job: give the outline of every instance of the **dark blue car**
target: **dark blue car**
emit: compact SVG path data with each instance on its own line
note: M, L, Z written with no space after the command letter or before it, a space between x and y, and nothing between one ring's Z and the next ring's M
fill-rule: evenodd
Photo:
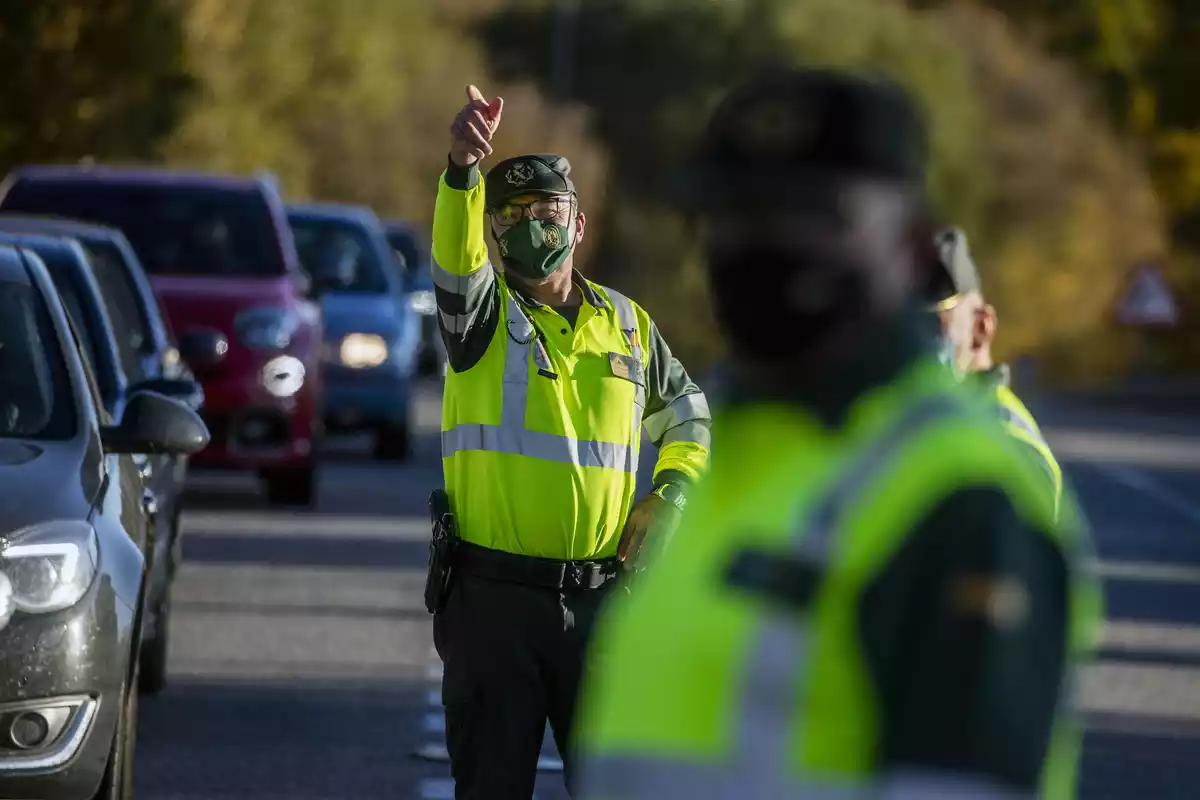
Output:
M325 321L325 348L323 414L327 432L373 430L376 458L400 460L410 453L410 393L421 341L420 322L380 220L370 209L347 204L289 205L287 211L302 264L320 295Z

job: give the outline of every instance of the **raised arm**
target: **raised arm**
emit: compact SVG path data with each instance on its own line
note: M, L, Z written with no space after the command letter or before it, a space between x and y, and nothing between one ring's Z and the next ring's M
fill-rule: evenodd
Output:
M495 276L487 254L484 186L480 178L479 162L493 151L489 143L499 123L503 105L501 97L488 102L473 85L467 88L467 102L456 116L451 127L452 139L448 165L439 182L433 226L432 267L439 321L451 369L459 373L470 368L482 357L494 333L499 314Z

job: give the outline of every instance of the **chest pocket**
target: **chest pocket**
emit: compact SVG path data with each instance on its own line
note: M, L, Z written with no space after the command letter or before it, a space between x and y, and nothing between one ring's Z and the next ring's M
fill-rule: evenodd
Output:
M592 383L583 404L574 420L576 429L568 442L570 452L560 460L586 465L607 466L636 471L646 392L645 370L632 304L622 296L612 292L621 334L630 348L626 353L606 350L618 342L610 327L602 345L589 356L589 380L599 380L599 385ZM535 325L510 293L507 301L506 346L501 425L514 436L540 441L546 440L546 433L524 432L527 419L537 420L541 415L559 413L563 399L562 380Z

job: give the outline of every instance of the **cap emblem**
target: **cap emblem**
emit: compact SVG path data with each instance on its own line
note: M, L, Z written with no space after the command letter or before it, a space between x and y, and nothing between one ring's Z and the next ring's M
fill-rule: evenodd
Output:
M518 162L509 168L505 174L505 181L514 187L520 187L530 182L534 176L533 168L526 162Z
M767 101L754 106L747 110L737 122L734 134L738 146L748 153L765 156L778 156L803 148L812 134L812 123L793 102Z

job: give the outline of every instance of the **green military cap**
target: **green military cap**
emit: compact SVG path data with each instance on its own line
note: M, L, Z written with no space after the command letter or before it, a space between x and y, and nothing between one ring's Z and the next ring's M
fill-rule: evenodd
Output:
M713 113L693 158L674 184L675 196L688 209L738 208L759 199L774 206L823 205L837 196L829 189L844 179L860 177L923 187L927 148L924 120L908 93L897 84L841 71L773 67L744 82L727 95Z
M972 291L982 291L982 286L979 274L970 252L966 234L959 228L951 226L937 231L934 236L934 260L931 281L926 300L934 304L944 304Z
M513 197L532 193L571 194L575 192L575 187L569 176L571 165L565 157L553 154L534 154L513 157L499 162L488 171L485 178L485 196L488 207L492 207Z

